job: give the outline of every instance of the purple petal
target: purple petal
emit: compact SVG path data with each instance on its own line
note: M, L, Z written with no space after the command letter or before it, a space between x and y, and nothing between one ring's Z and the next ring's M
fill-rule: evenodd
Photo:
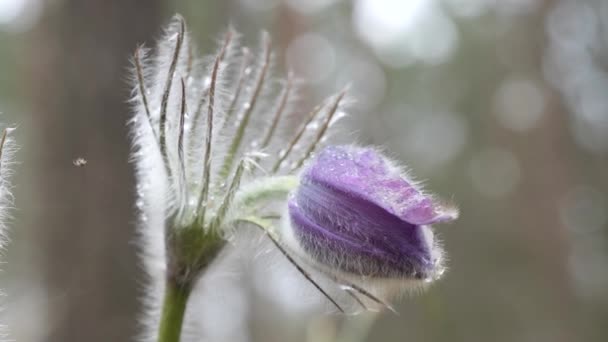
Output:
M325 148L304 172L297 193L289 200L289 212L294 232L303 249L320 262L356 274L377 277L387 277L404 276L418 278L427 277L438 263L438 254L428 224L451 219L427 197L399 175L384 157L372 149L338 146Z
M431 197L425 195L414 186L411 181L404 178L398 169L392 166L383 156L373 149L348 146L331 146L321 151L309 168L304 172L303 177L306 182L316 183L329 188L341 191L349 195L374 203L407 222L418 225L424 225L452 221L457 217L456 213L435 204Z

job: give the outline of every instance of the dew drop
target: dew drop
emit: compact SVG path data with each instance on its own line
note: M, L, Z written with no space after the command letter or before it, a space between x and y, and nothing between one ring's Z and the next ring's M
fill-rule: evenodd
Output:
M313 121L307 126L307 130L317 130L319 127L319 121L315 121L317 120Z
M252 105L248 102L245 102L243 105L243 109L249 109L251 106Z

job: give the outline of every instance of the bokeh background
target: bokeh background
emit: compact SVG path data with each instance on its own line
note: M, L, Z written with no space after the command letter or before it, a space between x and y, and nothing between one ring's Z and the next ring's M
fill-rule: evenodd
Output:
M450 257L450 272L426 293L402 299L396 305L400 315L344 317L328 314L328 309L298 274L280 265L263 243L248 266L238 266L244 257L229 259L230 268L217 267L204 290L208 299L195 302L203 308L197 332L201 341L297 341L316 342L385 341L604 341L608 340L608 2L604 0L174 0L0 0L0 121L18 126L15 136L20 145L14 191L16 204L0 279L4 293L1 318L9 328L11 339L22 342L132 341L136 333L142 275L136 256L134 193L127 132L128 60L137 43L152 43L174 13L181 12L202 51L213 51L216 38L230 23L243 33L245 42L255 46L261 30L268 30L273 38L278 69L290 67L306 81L301 97L309 105L350 82L355 103L344 121L340 139L384 146L411 168L435 192L461 206L462 218L455 224L438 228ZM86 158L87 166L75 167L73 159Z

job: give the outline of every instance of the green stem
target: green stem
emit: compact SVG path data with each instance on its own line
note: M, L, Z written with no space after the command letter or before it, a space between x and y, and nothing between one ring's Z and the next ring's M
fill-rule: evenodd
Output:
M181 286L170 280L167 283L165 291L158 337L158 342L179 342L183 324L183 320L190 291L190 286Z

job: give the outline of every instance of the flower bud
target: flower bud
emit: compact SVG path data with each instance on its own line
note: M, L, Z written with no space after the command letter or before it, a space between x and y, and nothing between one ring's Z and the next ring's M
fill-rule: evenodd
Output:
M457 216L457 210L443 207L427 195L397 167L377 150L350 146L330 146L319 152L302 173L299 186L288 202L288 210L294 247L308 255L322 270L370 279L402 279L431 281L438 278L443 271L443 250L436 240L430 225L454 220Z

